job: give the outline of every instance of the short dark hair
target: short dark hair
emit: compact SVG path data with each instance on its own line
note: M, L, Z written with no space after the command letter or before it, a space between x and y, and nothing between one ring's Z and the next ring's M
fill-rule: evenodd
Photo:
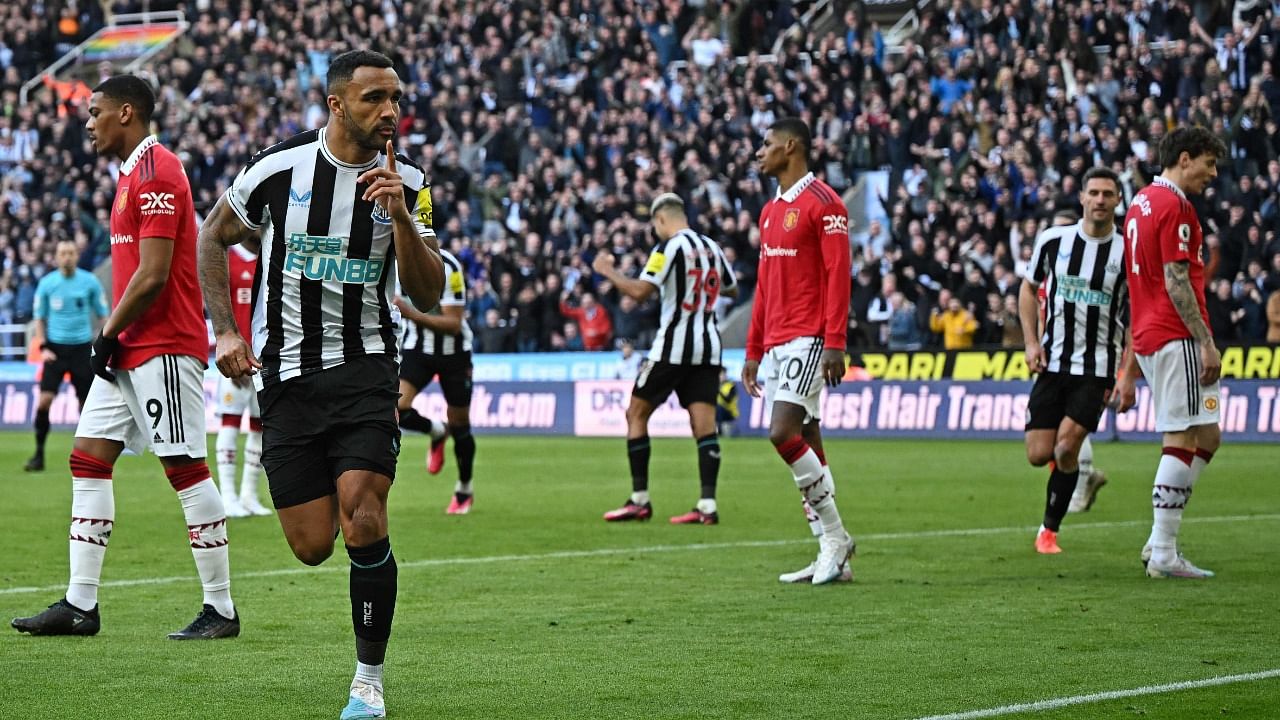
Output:
M799 141L803 149L803 155L807 159L812 147L812 139L810 130L806 123L798 118L792 117L787 117L776 121L768 129L776 133L789 135Z
M132 75L116 75L105 80L95 87L93 91L122 104L129 104L144 124L149 122L154 113L156 102L155 95L149 83L138 76Z
M1082 181L1082 188L1086 187L1090 180L1099 178L1112 181L1118 193L1121 189L1121 181L1119 175L1113 170L1107 167L1099 166L1091 167L1083 176Z
M1161 166L1166 169L1176 165L1182 153L1187 152L1192 159L1207 154L1212 154L1217 160L1227 156L1227 149L1224 143L1208 129L1202 126L1179 127L1165 136L1159 144L1158 157Z
M393 68L393 62L389 57L379 52L368 50L352 50L339 55L332 60L329 67L326 80L326 93L335 94L338 86L351 80L357 68L367 66L381 68Z

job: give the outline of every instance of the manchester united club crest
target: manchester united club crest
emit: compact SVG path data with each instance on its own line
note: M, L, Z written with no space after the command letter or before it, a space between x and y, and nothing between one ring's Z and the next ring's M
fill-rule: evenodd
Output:
M1204 404L1206 409L1210 412L1216 411L1218 407L1218 398L1211 396L1204 399Z
M123 213L127 205L128 195L128 185L120 190L115 209L117 213Z
M787 210L784 216L783 226L785 231L791 231L798 225L799 217L799 209L793 209L795 208Z

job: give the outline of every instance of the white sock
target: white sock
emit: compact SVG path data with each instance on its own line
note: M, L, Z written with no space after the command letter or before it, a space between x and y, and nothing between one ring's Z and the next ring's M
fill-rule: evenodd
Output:
M262 468L261 463L262 435L261 431L251 431L247 435L245 447L245 455L240 494L240 498L257 500L257 487Z
M803 453L790 464L794 480L808 504L820 520L823 534L830 533L844 533L843 523L835 503L833 477L828 466L823 465L814 451L806 445Z
M1176 559L1177 538L1184 509L1191 493L1191 466L1175 455L1165 453L1161 458L1155 478L1152 498L1154 519L1150 543L1152 547L1152 561L1158 565L1168 565Z
M1197 453L1190 466L1190 488L1194 489L1201 473L1209 463L1209 461Z
M648 491L636 491L631 493L630 500L633 504L640 505L642 506L650 502L650 497Z
M813 537L819 537L823 534L821 520L809 505L808 501L802 497L802 507L806 520L810 527Z
M464 483L460 480L455 482L455 493L465 494L468 495L472 494L471 483L470 481Z
M225 513L218 492L211 479L206 479L178 492L187 522L192 553L201 579L205 603L211 605L226 618L234 617L235 613L229 590L230 580L227 530Z
M699 511L704 514L709 514L717 512L717 501L713 498L703 498L698 501L696 506Z
M220 489L222 496L231 499L236 497L235 477L236 466L238 427L222 426L218 432L215 446Z
M1086 436L1082 444L1078 459L1078 479L1073 494L1073 499L1083 495L1093 471L1093 450L1090 438Z
M70 578L66 596L68 602L82 610L91 611L97 604L97 595L106 548L113 527L115 510L112 479L86 478L73 478L72 518L69 531Z
M447 424L438 420L429 420L431 423L431 428L428 433L432 440L438 440L444 437L447 431Z
M353 681L353 687L356 681L372 685L380 689L383 687L383 664L373 665L368 665L357 661L355 675Z

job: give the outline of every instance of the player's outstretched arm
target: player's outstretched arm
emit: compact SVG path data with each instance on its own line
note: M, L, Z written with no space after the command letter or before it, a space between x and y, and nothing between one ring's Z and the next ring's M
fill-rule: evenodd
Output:
M1019 319L1023 332L1026 363L1030 371L1035 373L1042 372L1046 366L1046 359L1044 349L1040 342L1039 319L1040 314L1037 293L1038 286L1024 278L1019 293Z
M598 274L606 278L623 294L631 297L638 302L644 302L658 289L655 285L644 280L630 278L615 270L615 259L610 251L605 250L597 253L592 264L592 269Z
M261 366L245 339L240 335L234 316L231 300L227 256L227 251L231 246L242 243L252 246L259 242L258 232L246 226L229 205L227 198L222 196L204 222L198 235L197 246L199 280L209 314L213 324L216 342L216 362L219 369L226 377L235 378L253 374Z
M1212 335L1200 312L1197 296L1190 279L1189 263L1185 261L1164 263L1165 286L1171 302L1185 326L1200 347L1201 365L1199 380L1202 385L1210 385L1218 380L1221 369L1221 356L1214 343Z

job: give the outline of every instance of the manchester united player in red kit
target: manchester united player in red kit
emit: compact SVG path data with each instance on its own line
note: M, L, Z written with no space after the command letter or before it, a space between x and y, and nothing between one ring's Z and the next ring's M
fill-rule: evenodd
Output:
M1216 176L1216 161L1226 156L1226 147L1213 133L1202 127L1176 129L1163 139L1158 150L1163 173L1133 198L1123 226L1130 295L1134 354L1117 386L1122 395L1131 395L1139 369L1150 385L1155 406L1156 430L1163 433L1163 451L1155 476L1153 496L1154 524L1142 557L1149 577L1209 578L1213 573L1195 566L1178 552L1177 541L1182 514L1198 477L1220 445L1219 408L1221 358L1212 338L1206 307L1201 225L1187 195L1199 195Z
M845 530L835 502L834 481L824 456L819 423L819 399L823 383L835 387L845 372L844 354L850 293L850 250L847 211L837 193L807 170L811 138L808 127L796 118L785 118L770 127L756 156L763 173L778 179L778 195L763 208L760 219L761 245L758 279L742 376L744 386L751 396L760 397L762 388L758 378L761 361L767 358L764 394L771 407L770 440L790 469L807 506L821 522L820 550L815 561L801 570L779 576L781 582L822 584L852 577L847 564L855 543Z
M114 524L113 465L126 447L140 455L149 447L159 458L184 510L189 541L204 591L204 607L189 627L169 635L170 639L208 639L238 636L241 626L230 595L226 520L221 500L206 463L206 433L203 375L208 356L208 339L196 269L196 225L190 187L180 160L148 133L156 101L149 84L133 75L111 77L95 88L89 102L88 137L98 153L121 161L117 190L110 217L113 276L113 309L92 345L91 364L96 375L82 411L70 459L73 487L70 535L70 581L65 597L33 617L14 619L14 628L35 635L94 635L101 629L97 598L103 559Z

